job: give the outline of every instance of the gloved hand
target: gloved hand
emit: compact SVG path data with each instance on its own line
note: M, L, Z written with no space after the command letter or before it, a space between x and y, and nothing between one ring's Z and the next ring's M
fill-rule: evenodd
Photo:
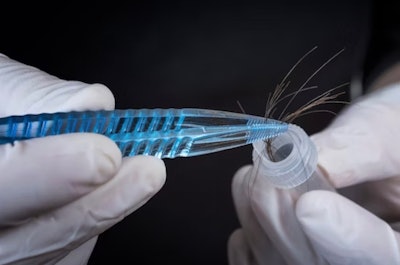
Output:
M293 191L275 189L263 176L257 174L257 168L250 166L242 167L234 177L232 187L235 205L242 228L235 231L231 236L228 243L228 257L231 265L266 264L357 264L400 264L400 234L396 232L400 215L400 140L396 140L400 133L400 84L396 83L379 90L374 91L354 102L339 115L328 128L311 137L317 146L319 157L319 166L327 180L337 188L337 192L317 190L299 194Z
M100 135L82 133L47 137L18 142L0 146L0 264L86 264L96 241L97 236L146 203L162 186L165 180L165 166L161 160L151 157L140 156L122 159L120 151L112 141ZM59 111L109 109L114 109L114 99L112 94L104 85L96 84L90 85L82 82L61 80L38 69L18 62L0 54L0 116Z

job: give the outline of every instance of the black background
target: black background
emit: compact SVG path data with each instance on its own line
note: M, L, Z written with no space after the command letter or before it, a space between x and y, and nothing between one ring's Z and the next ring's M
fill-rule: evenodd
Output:
M362 66L370 28L371 1L338 1L273 1L247 2L138 1L134 4L105 3L90 6L74 5L41 6L37 5L3 8L1 17L0 52L12 58L37 67L61 78L108 85L115 95L117 108L170 108L192 107L218 109L239 112L238 99L248 113L263 116L267 93L272 91L296 61L314 46L320 47L293 73L291 89L299 87L319 66L344 47L344 52L317 75L309 84L319 86L319 90L303 94L296 100L289 112L319 93L345 82L352 82ZM118 224L101 235L89 264L227 264L226 245L229 235L239 226L231 199L230 182L236 170L251 161L251 146L195 158L166 160L167 181L163 189L148 203ZM334 118L328 114L315 114L296 121L310 134L322 129ZM337 112L342 106L325 107Z

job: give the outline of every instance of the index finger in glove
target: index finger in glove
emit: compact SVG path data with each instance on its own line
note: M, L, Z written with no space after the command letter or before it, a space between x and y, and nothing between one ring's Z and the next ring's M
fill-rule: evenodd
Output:
M400 123L398 117L400 113L400 106L398 103L400 99L400 85L394 85L392 86L375 92L354 103L336 118L330 126L321 132L311 136L318 149L320 167L324 170L326 176L334 186L338 188L348 186L367 181L383 179L393 177L398 175L400 171L400 153L396 151L400 149Z
M75 110L78 111L104 109L113 109L115 104L113 95L107 87L101 84L89 84L78 81L74 81L62 80L39 69L19 62L9 58L7 56L0 54L0 89L2 96L0 99L0 116L31 114L46 112L59 112Z
M285 262L266 232L260 222L266 221L258 218L255 214L253 208L254 199L253 192L254 185L259 185L259 183L255 183L255 177L262 177L254 175L257 174L257 167L251 166L244 166L235 173L232 183L232 192L236 210L242 229L234 232L231 236L229 241L228 250L230 260L230 264L242 264L243 260L247 260L245 264L285 264ZM255 262L252 262L253 258ZM243 249L238 249L239 247Z

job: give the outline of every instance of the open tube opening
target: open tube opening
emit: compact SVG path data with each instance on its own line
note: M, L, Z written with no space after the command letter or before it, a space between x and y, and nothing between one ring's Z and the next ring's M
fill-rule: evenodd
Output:
M309 179L317 167L317 151L315 146L303 129L295 125L290 124L287 132L277 137L272 140L272 147L274 159L272 162L268 155L265 142L260 141L253 144L253 162L258 169L260 174L268 178L271 183L277 187L287 189L297 187Z

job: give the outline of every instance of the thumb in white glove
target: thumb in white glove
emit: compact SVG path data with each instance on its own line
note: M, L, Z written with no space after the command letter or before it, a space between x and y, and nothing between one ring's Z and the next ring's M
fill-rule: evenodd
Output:
M312 191L301 196L297 203L296 212L299 220L305 233L312 243L317 252L327 260L329 264L335 265L350 264L400 264L400 253L399 248L400 236L384 221L365 209L344 197L328 191Z
M6 145L0 145L0 212L0 264L54 264L59 261L63 264L86 264L98 235L144 204L160 189L165 180L165 168L163 162L157 158L140 156L121 159L121 153L113 142L104 136L92 134L69 134L35 139ZM24 65L0 54L0 87L2 94L0 101L0 116L34 113L80 110L114 109L114 100L112 94L104 85L98 84L89 85L81 82L61 80L30 66Z

